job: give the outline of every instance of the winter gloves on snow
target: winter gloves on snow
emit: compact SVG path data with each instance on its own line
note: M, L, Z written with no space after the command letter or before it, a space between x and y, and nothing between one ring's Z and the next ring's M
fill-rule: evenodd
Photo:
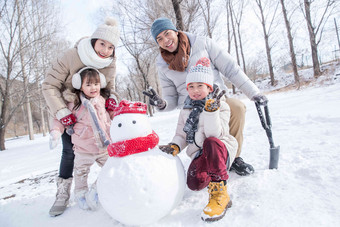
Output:
M168 145L159 145L160 150L168 154L173 154L171 155L176 156L179 152L180 154L180 149L178 145L173 143L169 143Z
M149 97L149 101L150 105L155 106L160 110L164 109L166 106L166 101L161 98L155 91L151 86L147 91L143 91L143 94Z

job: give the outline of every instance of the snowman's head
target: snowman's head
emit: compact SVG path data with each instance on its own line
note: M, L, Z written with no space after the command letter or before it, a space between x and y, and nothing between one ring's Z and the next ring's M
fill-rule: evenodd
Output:
M152 133L151 125L146 114L146 104L139 102L130 102L126 100L122 100L119 105L115 110L115 116L111 123L110 133L111 137L113 143L134 138L147 136Z

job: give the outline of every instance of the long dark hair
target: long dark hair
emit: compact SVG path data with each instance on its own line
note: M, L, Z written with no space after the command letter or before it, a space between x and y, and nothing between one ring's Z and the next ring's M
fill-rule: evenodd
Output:
M91 83L100 83L100 77L98 72L94 69L89 68L84 70L80 73L81 81L81 86L86 78ZM82 91L79 89L75 89L73 90L77 97L74 102L74 106L73 110L78 110L81 105L80 93L81 95ZM100 95L104 97L106 99L110 96L110 92L109 89L105 88L101 88L100 93Z
M95 44L98 39L91 39L91 44L94 50L96 49L94 48L95 46ZM115 55L115 47L113 44L114 47L112 55L109 57L112 57L112 59Z

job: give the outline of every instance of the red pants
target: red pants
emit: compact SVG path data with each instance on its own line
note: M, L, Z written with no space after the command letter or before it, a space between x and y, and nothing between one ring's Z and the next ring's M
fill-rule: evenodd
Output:
M192 190L200 190L206 187L211 181L216 182L228 179L227 165L228 157L228 152L226 147L224 143L218 139L214 137L209 137L204 141L203 146L202 154L198 157L193 160L190 165L188 169L187 179L187 183L188 187Z

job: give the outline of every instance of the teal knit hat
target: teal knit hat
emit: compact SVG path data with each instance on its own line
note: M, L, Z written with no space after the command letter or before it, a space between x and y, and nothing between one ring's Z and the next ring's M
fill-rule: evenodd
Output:
M165 30L173 30L177 32L178 31L175 26L170 19L163 17L156 19L153 23L151 27L151 33L155 41L156 41L157 43L156 38L159 34Z

